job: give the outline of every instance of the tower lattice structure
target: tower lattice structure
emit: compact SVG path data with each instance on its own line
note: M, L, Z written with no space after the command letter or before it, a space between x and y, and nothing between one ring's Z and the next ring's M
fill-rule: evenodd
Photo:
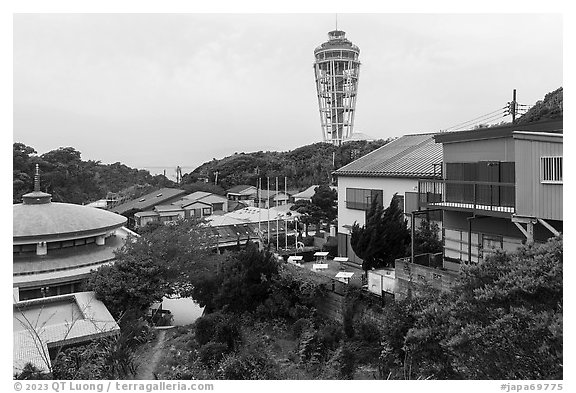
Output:
M329 39L314 50L315 59L314 68L323 138L324 142L340 145L352 135L354 122L355 109L358 87L360 66L359 55L360 49L345 37L345 32L340 30L333 30L328 33Z

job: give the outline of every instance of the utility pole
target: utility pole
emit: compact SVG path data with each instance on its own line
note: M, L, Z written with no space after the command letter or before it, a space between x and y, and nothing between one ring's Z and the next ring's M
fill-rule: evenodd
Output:
M512 121L513 125L515 123L517 107L516 94L516 89L514 89L513 92L513 98L512 102L508 103L510 104L510 108L509 109L511 113L512 117Z
M213 184L217 185L218 179L218 177L219 171L215 171L215 183Z

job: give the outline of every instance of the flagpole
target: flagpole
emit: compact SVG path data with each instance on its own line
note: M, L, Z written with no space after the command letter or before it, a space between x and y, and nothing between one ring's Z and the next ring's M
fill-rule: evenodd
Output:
M288 233L287 219L287 215L288 211L287 210L284 216L285 226L285 248L288 249L288 238L287 231ZM287 191L287 178L285 175L285 183L284 181L285 189L285 195L288 196Z
M257 190L258 210L258 231L259 241L262 241L261 230L261 217L260 198L261 180L259 176L257 179Z
M271 178L267 177L267 193L266 197L267 199L266 203L267 207L267 235L268 245L269 247L270 237L270 213L269 209L270 205L269 201L270 193L270 179Z
M275 197L276 201L275 205L276 207L276 249L278 252L279 244L279 218L278 211L277 206L278 208L278 187L278 177L275 178L276 188L276 193Z

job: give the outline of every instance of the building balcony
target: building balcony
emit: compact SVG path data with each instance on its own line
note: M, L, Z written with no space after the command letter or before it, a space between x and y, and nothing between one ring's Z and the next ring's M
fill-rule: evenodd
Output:
M510 217L515 211L515 183L453 180L420 180L418 184L418 200L420 208L439 208L445 210L451 210L471 212L479 214L495 216Z

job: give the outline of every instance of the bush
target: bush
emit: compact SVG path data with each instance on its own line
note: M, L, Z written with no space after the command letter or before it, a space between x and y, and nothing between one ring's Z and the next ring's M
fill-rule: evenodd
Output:
M228 350L232 350L236 348L238 342L241 341L241 333L240 326L235 316L231 315L226 315L219 312L215 313L212 313L198 319L195 324L195 334L197 342L201 345L204 345L212 341L225 344Z
M223 358L225 354L229 352L228 346L226 344L219 342L209 342L201 347L198 353L198 358L204 365L209 366L213 366L219 363Z
M341 341L344 337L344 332L341 324L334 321L328 320L319 328L317 334L318 340L322 348L324 356L329 350L335 350L339 345Z
M325 251L329 252L329 256L332 257L338 256L338 242L336 237L329 237L327 242L323 245L322 250Z
M299 338L301 336L303 332L311 328L312 327L312 323L310 319L306 318L300 318L293 324L292 328L292 332L295 338Z
M236 348L238 343L241 341L241 333L240 326L238 322L234 316L230 316L221 319L216 325L214 333L214 341L227 345L228 350L232 350Z
M364 342L369 343L376 343L380 341L382 335L378 327L375 323L368 321L358 321L355 325L355 332L358 339Z
M334 355L333 362L338 372L338 377L346 379L352 379L356 368L356 357L355 353L347 343L343 343L338 349Z
M199 345L204 345L211 341L214 335L215 330L216 326L223 318L222 314L218 313L213 313L204 316L196 320L194 325L195 329L195 336L197 341Z
M31 363L26 363L21 372L14 375L14 380L48 380L52 379L51 374L45 372L39 369Z
M302 240L303 245L309 247L314 245L314 237L312 236L307 236L309 237L304 237Z
M273 368L265 354L261 353L232 353L225 356L219 364L218 373L218 379L231 380L254 380L273 379L276 377Z

